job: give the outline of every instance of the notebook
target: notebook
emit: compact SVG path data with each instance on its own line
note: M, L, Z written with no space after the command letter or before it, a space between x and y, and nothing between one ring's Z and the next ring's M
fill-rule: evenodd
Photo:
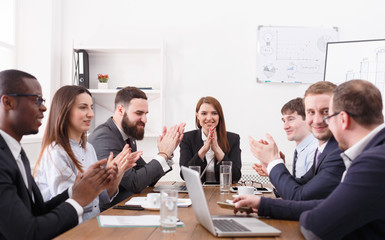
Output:
M183 192L187 193L188 191L187 192L187 187L184 185L160 185L156 186L153 190L155 192L159 192L163 189L167 189L170 188L170 187L175 189L179 191L177 192Z
M211 216L200 180L198 172L182 166L182 172L185 180L189 195L192 201L192 206L199 222L202 225L215 236L222 237L230 237L253 236L280 236L281 231L253 217L247 217L246 215L238 216L232 215L228 216ZM228 229L230 228L237 228L235 229Z

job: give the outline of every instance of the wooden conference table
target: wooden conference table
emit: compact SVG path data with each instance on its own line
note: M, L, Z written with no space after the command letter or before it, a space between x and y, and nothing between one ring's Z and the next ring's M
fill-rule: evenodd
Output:
M162 233L160 228L151 227L139 228L109 228L99 227L98 223L96 218L91 219L64 233L55 239L136 239L134 240L149 239L157 240L160 239L171 239L175 240L192 239L218 239L200 225L195 215L193 208L191 206L187 208L178 208L178 217L186 226L177 228L176 233ZM282 231L281 237L261 237L252 239L304 239L299 229L299 223L296 221L266 219L261 220ZM219 194L219 187L209 186L204 186L205 195L208 202L211 215L227 215L232 214L231 210L221 208L217 205L217 201L224 201L231 198L234 193L228 194ZM140 215L159 214L159 212L144 210L140 211L134 210L123 210L111 208L101 213L101 215ZM136 194L131 197L145 196L154 189L150 187L144 190L141 194ZM188 193L179 193L179 198L189 198ZM161 183L171 185L175 184L179 185L180 183L172 182ZM273 193L263 194L268 197L273 197ZM128 199L118 205L123 205ZM242 238L231 238L233 239L244 239ZM229 238L222 238L225 239L231 239Z

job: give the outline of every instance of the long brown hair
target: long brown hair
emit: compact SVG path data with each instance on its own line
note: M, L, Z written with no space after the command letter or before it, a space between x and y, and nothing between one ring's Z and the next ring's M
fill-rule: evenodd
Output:
M83 93L86 93L92 96L90 92L85 88L80 86L72 85L68 85L60 88L55 94L52 101L47 125L44 133L41 150L37 161L34 173L35 174L44 152L54 141L56 145L62 146L71 159L74 165L78 170L78 171L83 172L81 163L75 156L71 148L69 139L68 130L69 119L70 113L75 101L77 96ZM82 133L81 142L83 148L85 148L87 141L87 137L86 133Z
M213 97L209 96L205 97L202 97L198 102L196 106L196 113L198 113L200 108L203 103L211 104L216 110L219 116L219 119L218 124L216 128L218 141L218 144L222 150L226 153L230 151L230 146L227 137L226 127L225 122L223 111L221 105L218 100ZM200 129L202 128L197 117L196 118L196 127Z

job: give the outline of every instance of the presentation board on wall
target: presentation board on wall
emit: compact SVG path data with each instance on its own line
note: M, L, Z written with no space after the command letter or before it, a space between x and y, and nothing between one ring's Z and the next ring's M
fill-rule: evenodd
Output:
M266 26L258 26L257 57L257 82L264 82L300 83L312 83L323 80L324 74L326 47L326 43L338 41L338 29L334 27L327 28L315 27L288 27Z
M378 87L381 92L384 102L385 84L385 39L376 39L374 40L346 41L336 42L329 42L327 45L327 49L325 69L324 80L337 84L354 79L361 79L369 81Z

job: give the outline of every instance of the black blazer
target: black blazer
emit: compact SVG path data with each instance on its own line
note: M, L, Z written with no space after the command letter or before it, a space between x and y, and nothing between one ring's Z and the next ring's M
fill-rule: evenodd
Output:
M139 193L149 185L154 185L165 173L162 167L158 161L154 159L147 163L140 157L137 161L135 167L126 171L119 186L119 193L111 203L107 204L99 204L102 211L120 202L135 193ZM110 152L113 152L114 156L118 155L123 149L126 143L112 118L109 118L106 122L100 125L92 132L88 138L88 142L92 144L96 152L98 160L108 158ZM129 144L133 152L137 152L136 140L130 137L130 142Z
M342 175L345 170L345 166L340 155L342 151L339 149L337 141L332 137L328 142L319 158L318 166L313 165L305 175L300 178L294 178L287 169L284 164L278 164L270 172L269 177L276 190L283 199L292 200L303 200L324 199L339 185Z
M67 190L48 201L44 202L40 191L32 177L31 173L27 172L27 176L32 182L32 187L35 201L33 202L31 197L26 187L16 161L2 136L0 134L0 239L51 239L78 224L78 216L76 211L71 204L64 202L68 198L68 194Z
M180 144L180 160L179 164L186 167L193 166L201 166L201 171L203 171L207 165L207 158L201 159L198 154L200 148L204 145L201 134L201 129L193 130L194 131L185 132L182 140ZM231 132L227 132L227 136L229 143L230 147L230 151L226 153L222 161L232 161L232 182L238 182L241 177L241 169L242 165L241 158L240 139L239 135ZM216 181L220 182L219 181L219 165L217 165L217 159L214 159L215 163L215 173ZM202 177L202 182L205 182L206 178L205 173ZM181 177L183 178L182 172L180 172Z

